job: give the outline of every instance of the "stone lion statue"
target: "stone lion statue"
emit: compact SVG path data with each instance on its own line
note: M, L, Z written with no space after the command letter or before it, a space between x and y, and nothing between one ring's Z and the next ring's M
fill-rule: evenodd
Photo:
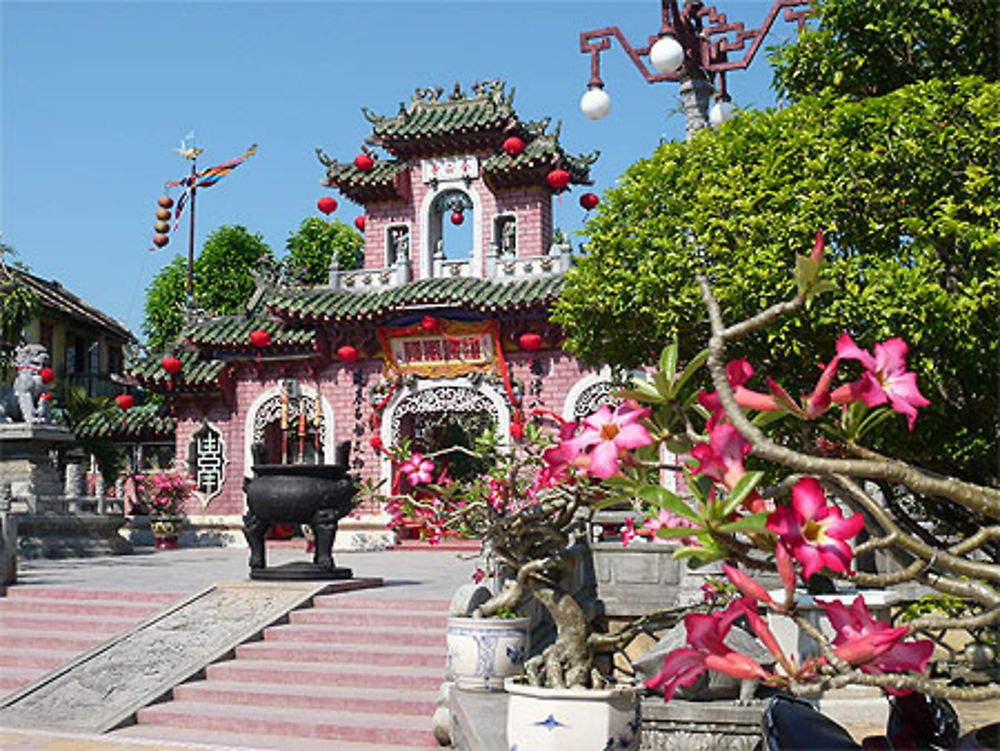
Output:
M11 387L0 389L0 423L22 422L47 424L52 422L50 398L42 378L41 371L49 366L49 356L45 347L39 344L26 344L18 348L15 353L16 374Z

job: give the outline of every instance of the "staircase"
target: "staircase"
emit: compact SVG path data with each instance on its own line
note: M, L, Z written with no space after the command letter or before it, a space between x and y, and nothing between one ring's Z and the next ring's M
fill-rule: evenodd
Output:
M150 615L181 599L180 594L91 590L21 585L8 588L6 597L0 598L0 697L9 694L73 659L116 634L125 631Z
M375 595L371 590L315 597L314 607L290 612L289 623L265 629L262 640L237 647L235 659L208 666L205 679L175 687L171 700L138 711L138 724L115 732L112 736L290 750L384 751L438 748L430 725L445 667L445 635L447 600L397 599L384 590Z

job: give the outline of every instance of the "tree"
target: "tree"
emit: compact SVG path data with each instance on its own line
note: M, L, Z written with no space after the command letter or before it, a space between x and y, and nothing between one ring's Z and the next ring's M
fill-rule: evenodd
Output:
M815 0L816 27L803 31L794 42L779 49L770 56L775 72L775 88L784 96L795 100L828 91L854 97L879 96L906 85L931 79L978 75L994 81L1000 77L1000 5L994 0Z
M309 217L302 222L296 232L290 234L286 244L287 254L285 264L291 274L304 269L303 281L310 284L322 284L327 282L331 260L336 255L340 269L347 270L358 268L364 242L360 234L338 219L327 221L317 217Z
M4 260L4 255L14 255L14 248L0 242L0 369L8 365L14 348L23 342L24 328L34 315L37 309L37 297L34 292L16 278L14 273Z
M209 235L194 265L194 297L198 306L217 313L236 313L241 311L255 290L254 272L273 260L271 249L259 234L249 232L245 227L224 225ZM149 348L159 351L166 349L175 342L184 324L187 267L185 258L178 256L155 276L148 288L143 326Z
M652 157L635 163L602 201L602 212L587 224L587 253L570 273L555 317L569 333L568 347L590 363L605 361L625 366L646 362L678 333L686 359L706 345L707 328L694 275L702 272L711 280L727 320L738 320L789 295L794 254L808 249L817 228L828 232L830 273L840 287L804 314L745 340L742 354L758 368L806 391L812 386L792 372L803 357L818 364L845 327L863 347L896 335L910 343L912 363L922 382L938 384L917 439L896 428L877 446L927 467L996 485L998 339L995 326L1000 314L1000 84L968 78L914 84L882 97L849 101L827 94L776 112L746 113L715 133L706 131L691 143L665 143Z

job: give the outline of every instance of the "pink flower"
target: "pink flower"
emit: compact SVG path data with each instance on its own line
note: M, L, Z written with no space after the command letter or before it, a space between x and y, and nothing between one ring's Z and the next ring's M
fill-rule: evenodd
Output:
M661 508L658 512L657 516L646 519L643 525L643 532L653 537L653 539L658 541L662 539L655 534L661 529L694 528L695 524L692 520L676 515L665 509ZM695 537L685 537L680 540L681 544L691 546L700 545L700 541Z
M480 583L484 580L486 576L486 572L481 568L476 568L471 577L476 584Z
M634 525L634 519L630 517L625 519L623 526L621 527L620 534L623 547L627 547L637 535Z
M741 680L767 677L768 673L755 661L729 648L724 641L734 621L745 613L745 607L742 601L736 600L725 610L710 614L690 613L684 619L688 643L692 648L679 648L668 654L659 673L645 682L645 687L663 690L665 701L670 701L679 686L691 687L706 669L714 670Z
M755 602L763 602L773 606L775 603L765 588L755 580L747 574L728 564L723 563L722 568L727 577L734 586L747 598Z
M933 644L929 639L906 643L901 642L909 631L907 626L893 627L887 622L876 620L869 611L862 596L858 595L849 608L837 601L830 602L816 601L823 607L830 622L837 634L832 643L836 655L852 666L859 666L862 672L870 674L911 671L924 672L934 649Z
M407 479L411 485L415 486L426 483L430 483L433 479L433 474L435 467L434 462L428 459L424 459L420 453L414 452L408 460L401 465L400 471L406 475Z
M773 397L769 395L754 391L745 387L746 382L754 375L754 369L746 359L731 360L726 367L726 375L736 401L738 405L746 409L752 409L760 411L775 411L779 408ZM698 401L704 408L712 413L706 428L710 431L725 415L717 392L700 391L697 396Z
M703 474L731 489L744 474L743 459L750 451L750 445L733 426L727 423L715 424L710 432L710 440L708 444L699 444L692 449L691 454L699 463L691 474Z
M815 478L807 477L799 480L792 489L792 501L790 505L779 507L768 516L766 528L778 536L781 543L787 546L791 555L803 565L803 577L807 579L825 566L836 572L845 572L853 556L851 549L845 541L857 535L864 526L863 515L856 513L845 519L837 506L828 503L820 485Z
M568 464L574 461L580 453L580 449L570 441L580 426L575 422L566 421L560 425L560 443L543 451L543 457L548 466L555 470L565 470Z
M647 430L640 422L652 413L649 408L636 408L623 403L613 411L606 405L582 421L582 430L578 435L563 442L564 456L576 455L568 461L578 462L585 457L585 472L603 480L619 472L619 460L625 451L651 444L652 439Z
M897 336L874 346L874 356L858 347L845 332L837 341L837 354L842 359L857 359L866 370L859 380L836 389L832 395L833 402L848 403L861 399L869 408L889 402L892 408L907 417L908 427L912 432L919 408L931 404L918 390L915 373L906 371L907 343Z

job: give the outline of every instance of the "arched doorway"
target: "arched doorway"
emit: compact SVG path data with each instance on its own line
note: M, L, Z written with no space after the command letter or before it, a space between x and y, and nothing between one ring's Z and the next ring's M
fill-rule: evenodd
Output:
M474 240L473 232L474 220L473 212L474 208L472 200L466 192L460 189L451 188L441 191L434 199L428 219L429 238L434 258L451 261L467 261L471 259Z
M315 388L292 380L282 382L282 387L269 389L257 397L248 409L244 431L244 474L249 477L252 472L254 443L264 446L264 459L270 463L333 463L335 459L333 412L326 400L317 394Z
M450 379L446 382L430 380L418 383L413 391L403 394L387 407L386 418L383 422L381 438L386 446L394 446L407 439L414 450L426 454L457 446L472 448L474 440L486 430L495 430L502 439L509 429L509 410L501 395L486 384L475 386L462 379ZM459 452L451 452L446 460L436 462L441 470L445 468L453 479L463 479L481 474L487 467ZM391 464L387 461L383 465L383 477L393 483ZM402 493L406 490L401 484L398 488Z

